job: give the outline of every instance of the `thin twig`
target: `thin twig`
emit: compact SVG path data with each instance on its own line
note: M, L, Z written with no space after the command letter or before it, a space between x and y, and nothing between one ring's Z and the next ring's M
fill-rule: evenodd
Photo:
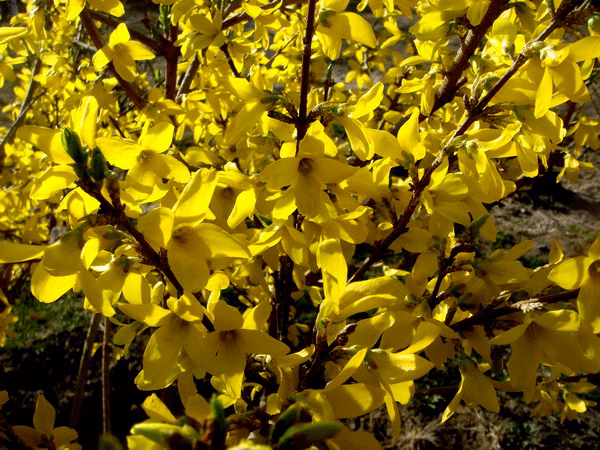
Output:
M111 323L108 317L104 317L104 332L102 346L102 376L101 380L102 390L102 405L103 427L103 433L107 434L111 434L111 417L110 374L111 352L110 339L111 341Z
M128 97L138 109L142 109L146 106L147 102L140 96L132 85L121 77L117 72L112 62L108 62L108 67ZM104 47L104 42L92 18L92 16L87 6L80 12L80 18L83 25L97 49L99 50Z
M169 41L164 45L166 64L166 72L165 95L165 99L175 100L177 92L177 74L178 62L180 54L180 48L175 46L178 36L178 27L174 25L171 25L169 31Z
M510 305L484 310L468 318L455 323L449 326L455 331L462 331L470 329L476 325L482 325L495 320L500 317L522 311L528 307L534 306L538 304L545 305L564 301L568 301L577 298L580 290L576 289L574 290L523 300Z
M101 314L97 313L92 316L92 318L87 333L80 362L76 385L74 398L72 406L69 427L75 429L76 429L79 421L82 407L84 394L90 366L93 348L100 322Z
M177 92L176 99L177 103L181 102L183 96L189 92L191 85L196 74L200 66L200 60L196 52L190 63Z
M151 49L158 54L162 54L161 51L162 50L161 45L157 43L154 39L141 33L132 27L131 29L127 28L131 36ZM88 14L93 19L110 26L110 27L115 28L123 22L118 20L97 11L88 10Z
M309 0L308 9L308 13L306 19L306 31L303 41L304 45L302 57L301 81L299 107L298 111L297 136L297 146L299 146L299 142L303 139L309 126L307 110L308 98L310 87L310 61L312 54L312 41L315 31L314 20L316 5L316 0Z
M483 115L488 104L497 93L518 70L533 54L529 49L532 43L541 42L555 30L561 26L562 22L580 0L574 0L562 4L556 17L538 37L526 45L513 63L485 96L478 101L467 113L466 117L448 140L443 148L418 182L414 184L412 188L413 194L404 212L395 223L390 234L380 241L376 242L371 253L363 262L354 274L349 278L348 283L359 280L373 264L383 258L389 247L396 239L407 231L407 226L412 216L419 204L421 195L429 184L432 174L441 164L446 156L453 152L453 147L456 139L464 134L474 122Z
M229 65L232 72L236 78L242 77L240 73L237 69L234 62L228 49L228 45L229 44L225 43L220 47L220 49L224 54L226 57L228 64Z
M40 57L36 55L31 73L31 77L29 83L29 85L24 98L22 102L21 107L16 119L10 127L5 135L0 142L0 160L4 160L5 154L4 148L6 144L12 141L16 133L17 129L21 126L25 119L27 112L35 102L33 96L38 83L35 81L35 77L40 69L41 63ZM45 89L43 91L45 94Z

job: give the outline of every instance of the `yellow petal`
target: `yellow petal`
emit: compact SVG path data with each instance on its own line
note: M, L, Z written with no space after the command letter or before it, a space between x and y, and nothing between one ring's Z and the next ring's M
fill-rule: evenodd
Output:
M124 43L130 40L130 35L126 26L125 23L120 23L111 34L109 40L109 45L112 47L119 43Z
M175 422L176 419L164 403L160 400L156 394L152 394L145 399L141 406L149 417L151 419L155 421L164 422Z
M209 212L209 205L213 195L217 182L217 171L205 169L197 171L186 186L179 199L173 208L175 215L175 224L177 225L185 223L190 224L196 223L204 219Z
M288 346L282 342L270 336L263 331L257 330L242 329L237 331L239 338L239 347L249 354L266 354L278 357L286 355L290 350Z
M61 136L62 132L59 130L55 130L39 126L29 125L20 127L17 131L16 136L20 139L26 141L45 153L57 164L72 164L73 160L66 152L61 142Z
M171 238L174 220L174 214L172 210L168 208L160 207L150 211L138 219L138 229L155 249L166 248L168 242Z
M44 268L43 264L39 263L33 273L31 281L31 287L33 295L40 301L44 303L50 303L55 301L72 288L76 282L77 274L73 274L64 276L53 276Z
M136 379L139 389L146 389L149 384L153 390L163 388L169 386L176 378L179 373L176 365L178 360L182 345L179 341L178 333L174 333L174 329L165 325L157 329L148 341L143 358L143 376L142 380Z
M28 29L24 27L0 27L0 46L10 41L20 37L27 33Z
M42 257L47 246L22 244L9 242L3 241L5 242L0 242L0 264L22 262Z
M173 312L154 304L130 304L120 303L116 306L128 316L147 325L154 327L158 327L163 325L169 321L173 316Z
M419 117L420 113L418 109L415 109L408 120L403 124L398 132L397 139L400 144L401 150L413 155L413 156L417 161L423 158L426 153L425 147L420 143L419 124Z
M381 406L385 400L385 391L377 386L373 386L360 383L354 384L342 385L324 394L331 406L337 419L357 417L366 414Z
M96 144L100 149L108 161L113 165L123 169L131 169L136 163L139 155L141 151L141 147L135 142L118 138L96 138Z
M185 290L193 293L199 291L205 287L209 277L209 270L205 258L202 252L198 252L197 238L194 238L194 233L188 230L181 230L177 237L171 239L167 247L168 253L168 261L173 272ZM205 246L202 242L201 248ZM187 236L191 236L188 240Z
M123 4L118 0L87 0L89 4L95 8L117 17L122 16L125 12Z
M54 407L46 400L44 396L40 394L37 399L35 412L33 418L33 423L36 430L37 431L44 434L51 435L54 425L56 412Z
M225 145L235 145L243 138L245 138L247 134L261 118L265 112L269 109L269 103L253 102L245 104L231 122L227 126L223 141Z
M330 25L329 27L322 25L318 28L320 33L336 38L340 38L360 43L369 47L373 48L377 45L377 41L371 25L363 18L356 13L348 12L340 12L327 19Z
M204 244L207 252L206 256L210 258L250 258L251 254L244 242L228 233L218 226L210 223L202 223L192 228L198 237Z
M173 139L174 129L174 124L166 122L161 122L148 129L145 134L143 134L140 140L140 145L142 149L148 150L152 150L159 153L166 151L171 145Z
M575 42L568 47L569 51L569 55L571 59L575 62L580 62L586 60L594 59L600 57L600 36L588 36Z
M356 370L362 363L369 348L363 348L353 355L340 372L323 388L323 392L330 391L340 386L351 377Z
M123 44L126 48L130 57L134 60L151 60L155 58L155 55L144 45L138 42L134 41L130 41Z
M288 186L294 183L299 174L298 167L299 167L300 159L295 157L289 157L280 159L266 166L260 174L261 181L266 182L268 189L279 189L285 186Z
M384 91L384 86L382 82L378 82L368 91L359 99L351 116L357 119L370 113L380 105L383 99Z
M551 70L546 66L542 79L536 93L535 101L535 105L534 116L537 118L544 116L548 110L552 99L552 79Z
M67 166L52 166L42 176L34 181L31 193L31 198L40 200L47 199L60 192L72 185L78 178L71 167Z
M576 312L569 310L555 310L546 312L535 318L534 322L546 328L558 331L575 331L579 330L580 324L580 320L579 316Z
M552 270L548 276L549 280L563 288L569 290L579 288L582 283L587 270L592 261L589 258L582 256L568 259L564 261Z

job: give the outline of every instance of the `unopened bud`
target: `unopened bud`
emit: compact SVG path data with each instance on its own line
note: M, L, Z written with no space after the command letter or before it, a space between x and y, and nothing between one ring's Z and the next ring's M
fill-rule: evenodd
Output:
M78 134L73 131L69 128L65 127L61 136L61 141L63 146L65 150L72 159L78 164L83 164L87 163L87 152L83 148Z
M333 422L313 422L290 427L278 442L277 447L281 450L289 450L302 449L310 447L314 444L317 444L334 437L341 429L341 424Z

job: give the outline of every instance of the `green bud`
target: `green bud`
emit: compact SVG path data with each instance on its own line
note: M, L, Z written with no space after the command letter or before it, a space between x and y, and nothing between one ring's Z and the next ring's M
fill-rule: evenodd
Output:
M261 105L262 104L271 104L275 103L282 98L280 97L282 96L274 95L269 95L265 97L262 97L260 100Z
M82 164L76 163L72 164L70 164L70 167L72 167L77 176L81 179L87 179L89 176Z
M480 232L479 231L482 227L486 223L490 216L489 214L485 214L480 217L472 222L469 226L472 232L476 233Z
M328 28L332 26L328 19L336 14L337 13L333 10L327 9L321 9L319 12L317 19L317 23L318 23Z
M108 169L106 160L100 149L96 146L92 151L90 161L90 174L95 181L101 181L105 178L108 173Z
M289 450L304 449L316 444L332 438L341 430L341 424L333 422L312 422L299 425L294 425L288 429L277 443L277 447L281 450Z
M287 429L296 423L297 423L300 417L301 407L300 405L296 403L288 408L285 412L281 413L279 417L273 426L269 438L269 443L274 443L278 442Z
M164 29L167 30L170 24L170 10L169 6L165 4L161 4L160 7L159 12L160 10L159 20Z
M177 440L181 439L187 441L191 444L196 439L201 436L191 427L181 427L177 425L162 423L141 423L133 426L130 433L136 435L141 435L161 445L168 445L173 439Z
M102 434L98 441L98 450L123 450L123 447L118 439L114 435L110 434Z
M69 128L65 127L61 136L61 141L64 148L68 154L75 162L79 164L83 164L87 163L87 153L81 144L78 134L73 131Z
M326 74L326 78L330 80L332 79L333 67L332 63L331 65L330 63L327 68Z

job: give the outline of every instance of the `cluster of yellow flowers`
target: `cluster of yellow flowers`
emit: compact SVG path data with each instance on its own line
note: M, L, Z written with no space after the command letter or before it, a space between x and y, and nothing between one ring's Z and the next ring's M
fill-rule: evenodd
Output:
M143 406L150 418L134 427L127 443L131 449L177 448L173 437L212 448L307 448L322 441L331 449L378 449L381 444L366 431L351 431L339 420L358 417L386 404L394 438L402 432L398 407L414 398L416 379L453 361L461 368L455 395L442 416L446 421L462 403L499 412L496 390L523 392L524 402L535 402L534 414L561 413L564 419L585 411L590 402L577 396L593 387L584 376L600 370L600 237L586 255L566 260L556 242L546 265L532 270L518 260L532 247L529 241L484 256L476 248L477 239L496 240L496 229L486 207L515 192L518 178L535 178L553 156L564 162L561 174L575 183L579 169L591 167L578 159L584 149L598 147L599 122L583 113L600 55L600 36L584 34L580 24L592 16L592 8L580 0L363 0L350 12L348 0L289 0L265 1L155 0L144 21L133 26L122 18L126 8L117 0L33 0L0 31L2 81L11 81L17 101L3 110L15 123L3 129L0 260L10 268L2 290L31 273L31 291L41 302L52 303L69 291L82 292L83 307L108 318L116 331L114 342L126 347L141 334L149 334L136 387L154 392L176 384L187 417L176 419L154 393ZM60 449L76 448L75 435L52 432L54 409L40 396L35 430ZM0 311L0 338L11 322L9 297ZM195 378L211 381L215 398L196 392ZM345 81L334 80L333 64L347 67ZM408 30L398 26L407 16L414 23Z

